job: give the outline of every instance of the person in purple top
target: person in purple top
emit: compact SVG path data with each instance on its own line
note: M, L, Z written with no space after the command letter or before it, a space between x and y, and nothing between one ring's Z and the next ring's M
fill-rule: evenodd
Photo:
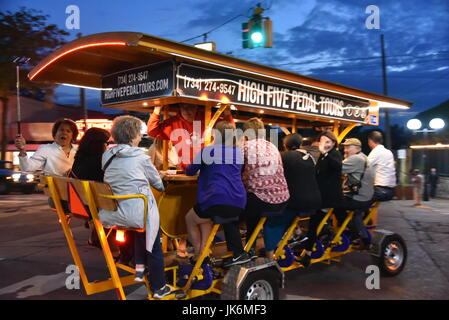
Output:
M224 262L223 267L229 267L233 265L241 264L251 261L248 253L244 251L239 230L238 218L246 206L246 194L241 175L243 164L243 157L240 151L236 146L235 128L230 122L222 121L216 124L214 131L214 144L203 148L196 156L193 163L186 168L186 174L191 176L200 171L198 182L198 203L186 214L186 222L189 239L196 251L192 261L196 261L204 248L212 227L212 219L217 218L225 219L223 226L229 250L233 252L233 257Z

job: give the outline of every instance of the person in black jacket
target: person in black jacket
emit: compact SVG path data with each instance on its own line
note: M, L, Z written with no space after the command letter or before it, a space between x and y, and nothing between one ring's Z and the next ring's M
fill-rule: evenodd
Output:
M284 168L284 172L287 182L290 194L290 198L287 205L287 209L295 211L302 217L307 217L313 215L317 210L321 208L321 196L315 173L315 162L312 154L306 150L301 148L302 140L301 135L295 133L286 136L284 140L285 151L281 153Z
M265 244L268 258L293 220L297 216L304 217L308 217L314 214L316 210L321 208L321 197L315 174L315 163L312 155L305 150L301 148L302 136L295 133L286 136L283 141L285 151L281 153L284 172L290 195L286 208L282 215L269 218L264 228Z
M337 139L332 132L325 132L321 134L319 141L320 141L319 148L321 154L317 162L316 171L317 179L322 197L322 208L333 208L339 206L343 198L342 189L342 161L343 161L341 153L337 150L338 146Z
M80 141L70 175L71 177L84 180L89 180L103 182L104 172L101 167L102 155L107 148L107 144L111 134L106 130L94 127L87 130ZM93 226L91 226L91 233L88 242L89 245L101 248L98 236ZM110 239L109 244L114 257L119 257L120 252L113 240L115 238L114 233L107 238ZM130 245L131 239L127 236L127 245ZM86 222L86 227L90 226ZM107 228L106 231L108 233Z
M343 197L342 190L342 156L338 149L338 142L336 137L332 132L328 131L321 134L319 140L319 149L321 154L316 165L316 176L321 196L321 209L325 209L339 207ZM305 267L310 265L312 251L317 239L317 229L325 215L326 211L317 210L316 214L312 215L309 223L309 227L307 235L307 239L304 252L300 259L301 264Z

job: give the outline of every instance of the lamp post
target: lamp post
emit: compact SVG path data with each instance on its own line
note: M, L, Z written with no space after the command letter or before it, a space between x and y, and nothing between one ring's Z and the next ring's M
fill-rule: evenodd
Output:
M429 123L430 129L426 128L421 129L422 125L421 121L418 119L412 119L407 122L407 128L411 130L415 133L419 132L423 132L426 139L429 132L435 132L443 128L444 128L445 124L444 120L440 118L433 118ZM428 180L429 167L427 149L424 149L424 155L423 153L424 163L424 176L425 176L423 197L423 201L429 201L428 186L427 188Z
M21 56L23 57L14 57L12 61L16 64L16 88L17 104L16 108L17 112L17 116L18 134L19 136L21 133L21 125L20 127L21 121L21 116L20 95L20 65L23 65L28 63L28 62L32 59L27 57Z

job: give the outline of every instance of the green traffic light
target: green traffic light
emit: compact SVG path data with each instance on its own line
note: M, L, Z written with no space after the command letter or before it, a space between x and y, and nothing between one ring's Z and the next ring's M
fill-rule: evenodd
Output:
M257 31L258 32L253 32L251 35L251 39L254 43L258 44L262 42L263 40L263 34L261 32Z

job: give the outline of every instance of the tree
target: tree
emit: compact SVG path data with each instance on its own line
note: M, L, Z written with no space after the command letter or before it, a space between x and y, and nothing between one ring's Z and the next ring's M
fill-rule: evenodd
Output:
M69 33L59 28L54 24L47 24L48 15L43 15L41 11L21 7L19 11L13 13L9 11L4 12L0 12L0 100L2 104L1 160L5 158L7 139L6 129L9 97L15 92L16 78L15 65L12 61L14 56L25 56L31 58L31 62L30 66L21 68L21 72L20 76L21 86L27 93L36 96L47 97L53 93L55 86L47 86L37 85L28 80L26 76L32 66L37 64L41 60L51 51L65 43L64 39Z

